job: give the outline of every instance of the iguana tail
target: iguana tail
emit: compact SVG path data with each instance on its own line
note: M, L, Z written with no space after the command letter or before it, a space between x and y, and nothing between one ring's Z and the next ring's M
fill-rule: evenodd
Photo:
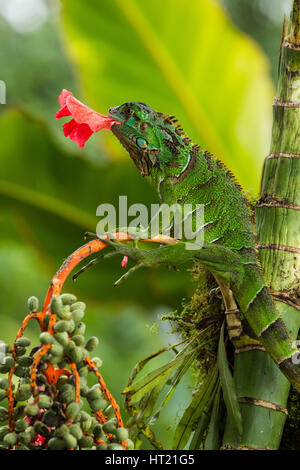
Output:
M284 374L299 392L300 390L300 361L298 358L299 352L291 338L289 333L284 323L276 309L268 289L265 284L259 265L244 265L244 274L241 281L233 285L233 294L247 322L260 342L262 344Z

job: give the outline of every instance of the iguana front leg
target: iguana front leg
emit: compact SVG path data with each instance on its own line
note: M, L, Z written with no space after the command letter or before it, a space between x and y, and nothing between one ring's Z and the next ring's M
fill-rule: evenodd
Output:
M121 243L115 239L99 238L116 250L118 254L128 257L136 262L135 270L141 267L163 266L174 267L193 261L197 259L208 269L214 274L222 278L222 282L226 285L230 286L231 279L237 279L242 276L243 266L238 256L228 249L222 246L206 245L196 250L190 250L186 249L187 245L185 242L175 242L169 245L160 247L152 250L145 250L129 246L126 242Z

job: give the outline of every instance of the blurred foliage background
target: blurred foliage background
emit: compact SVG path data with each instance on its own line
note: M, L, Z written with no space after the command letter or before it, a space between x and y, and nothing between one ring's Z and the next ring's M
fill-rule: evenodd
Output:
M118 203L118 195L128 195L128 204L158 202L155 192L141 178L123 149L107 131L93 136L82 151L72 142L62 137L61 124L54 119L58 96L62 88L69 89L82 101L105 115L108 108L129 100L144 101L156 109L176 115L190 137L197 143L215 153L235 174L246 190L256 195L258 191L263 159L268 150L272 119L272 102L277 76L277 66L283 15L290 10L291 0L138 0L17 0L0 0L0 79L7 83L6 105L0 105L0 286L0 339L11 343L26 312L27 297L37 295L42 301L52 276L66 257L83 243L83 233L87 230L96 231L96 207L103 202ZM160 315L181 307L181 299L188 296L194 287L188 272L175 273L163 270L141 271L115 290L112 283L123 273L119 261L114 259L102 263L86 273L75 283L67 281L64 292L72 292L87 303L87 331L101 339L97 353L103 360L102 372L112 392L121 405L121 392L135 363L153 351L177 339L166 322L160 322ZM170 432L182 411L182 405L191 395L191 376L186 378L156 424L157 435L168 449ZM39 331L35 325L31 325L27 335L34 339Z

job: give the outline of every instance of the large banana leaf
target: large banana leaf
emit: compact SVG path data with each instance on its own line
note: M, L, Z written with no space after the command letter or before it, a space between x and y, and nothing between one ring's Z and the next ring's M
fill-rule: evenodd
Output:
M273 92L267 61L258 46L233 26L218 3L212 0L96 0L90 0L84 3L80 0L62 0L64 25L66 29L65 40L70 56L78 66L80 80L90 105L100 112L106 112L108 108L129 101L144 101L156 109L177 116L187 132L197 143L213 152L227 164L246 188L258 189L262 160L268 149L271 124L271 104ZM114 151L125 156L125 152L118 147L110 148L111 155Z

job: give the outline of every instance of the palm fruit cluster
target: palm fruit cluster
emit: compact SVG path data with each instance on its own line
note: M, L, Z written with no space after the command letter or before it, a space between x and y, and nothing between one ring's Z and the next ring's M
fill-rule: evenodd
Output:
M22 335L27 324L24 320L12 349L5 345L6 354L0 365L0 373L5 374L0 380L0 399L4 404L8 399L8 407L0 406L0 449L11 449L30 450L37 449L60 450L74 449L115 450L133 449L133 443L128 437L128 431L124 428L118 407L100 375L101 359L97 357L91 359L89 355L98 345L97 337L85 338L85 325L83 321L85 310L85 303L77 301L76 297L71 294L52 296L51 302L42 318L38 316L38 299L32 296L28 302L30 313L28 318L38 318L41 327L40 344L32 348L29 339ZM89 386L88 380L92 373L99 383Z

